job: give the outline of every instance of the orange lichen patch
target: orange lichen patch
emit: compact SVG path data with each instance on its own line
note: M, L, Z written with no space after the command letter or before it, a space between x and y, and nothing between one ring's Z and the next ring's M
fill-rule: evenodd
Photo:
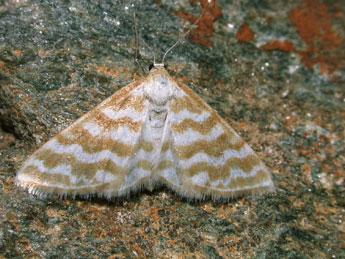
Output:
M333 173L332 167L331 169L330 166L326 164L322 164L321 167L324 172L329 173Z
M152 214L151 212L150 219L151 221L150 226L151 228L157 230L158 232L161 226L159 219L158 209L157 211L156 208L153 212Z
M214 208L215 210L215 212L217 216L217 218L224 219L225 219L229 218L229 214L230 215L234 212L234 208L229 206L222 205L218 208Z
M288 40L282 41L276 40L272 40L274 41L270 41L260 47L265 50L279 50L283 51L290 52L294 51L294 47L292 42Z
M300 156L302 156L306 157L310 159L312 159L316 157L315 155L315 151L312 146L304 145L299 145L298 147L300 148L299 153Z
M308 163L305 163L301 168L302 174L305 180L309 182L309 183L313 183L312 182L311 170L310 167Z
M254 34L250 28L247 22L244 22L239 29L236 34L237 39L244 42L249 42L254 39Z
M5 68L6 64L4 61L0 61L0 70L3 70Z
M141 248L135 243L134 245L133 243L133 248L142 259L144 256L144 254Z
M201 0L201 12L204 12L198 23L196 28L192 29L189 34L189 37L192 42L203 45L207 47L212 46L212 41L206 38L212 36L214 30L213 25L216 20L222 15L220 8L216 5L216 1L214 0L210 3L206 0ZM182 9L173 13L181 18L190 22L194 23L200 18L198 17L194 16L185 10L186 9L180 8ZM193 3L197 0L189 0ZM188 31L189 27L184 30Z
M45 50L41 48L39 49L38 50L38 55L43 58L50 56L50 52Z
M8 179L5 179L6 184L2 185L2 189L4 194L10 193L12 189L11 187L12 187L14 183L12 182L14 182L13 179L6 178ZM1 148L1 144L0 146Z
M5 218L10 219L10 221L15 228L18 232L21 231L21 227L18 221L18 214L17 216L15 212L14 212L10 211L6 213Z
M14 54L17 55L22 55L23 54L22 50L16 49L18 50L14 50Z
M323 125L323 121L321 116L319 114L313 121L315 124L320 126Z
M301 56L303 63L309 68L313 68L314 64L319 64L320 70L323 73L332 74L334 70L341 66L345 65L345 59L344 54L338 54L343 53L342 49L344 44L339 35L332 31L332 16L339 16L339 13L333 14L328 11L326 4L315 0L305 0L289 13L289 19L295 25L300 36L307 45L306 49L299 51L295 51Z
M5 72L3 73L9 74L10 72L10 70L7 65L6 62L2 61L0 61L0 71Z
M330 72L332 68L331 68L330 64L325 63L321 63L320 62L319 67L320 72L324 74L329 72L329 70Z
M301 168L303 172L311 173L309 172L311 171L308 164L306 163L301 167L303 168Z
M326 161L321 165L321 169L325 172L327 173L336 175L339 178L344 178L345 176L345 171L342 166L342 164L338 161L335 160L334 162L333 160L331 165L327 164L328 161Z
M101 65L102 66L94 65L94 68L99 72L104 75L112 77L117 77L119 73L118 71L114 69L107 66Z
M283 125L289 129L290 130L294 128L295 128L296 121L298 118L297 116L289 115L291 116L286 116L285 121L284 119Z

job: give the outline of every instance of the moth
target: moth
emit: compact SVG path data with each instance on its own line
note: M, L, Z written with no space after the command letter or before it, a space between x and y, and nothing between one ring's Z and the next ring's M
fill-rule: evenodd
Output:
M132 192L145 188L152 190L157 186L163 184L182 196L193 199L202 199L208 196L214 199L227 199L241 195L269 192L274 190L270 172L254 152L243 140L218 114L187 86L171 77L162 64L156 64L145 78L129 84L118 91L46 143L29 158L18 172L15 180L16 184L37 195L57 194L61 196L86 196L95 195L108 198L127 196Z
M108 198L129 196L130 193L145 188L152 191L156 186L164 185L184 197L191 199L203 199L208 196L215 200L225 200L242 195L270 192L274 191L274 185L269 171L255 153L243 140L219 115L185 84L172 78L164 67L163 62L166 55L179 41L177 41L164 55L162 63L154 64L147 76L122 88L39 148L23 165L16 175L15 183L32 193L41 196L56 194L61 197L96 196Z

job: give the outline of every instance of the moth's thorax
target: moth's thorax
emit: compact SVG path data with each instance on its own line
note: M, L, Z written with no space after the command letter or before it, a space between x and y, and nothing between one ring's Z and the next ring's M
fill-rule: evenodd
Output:
M164 105L171 99L173 93L172 92L174 83L170 78L166 71L164 69L160 74L160 69L159 71L153 72L149 74L147 78L144 82L144 93L147 98L154 104L159 106Z

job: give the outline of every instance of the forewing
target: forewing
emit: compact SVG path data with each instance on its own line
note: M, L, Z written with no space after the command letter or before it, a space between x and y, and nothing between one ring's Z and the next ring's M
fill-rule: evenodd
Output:
M179 82L176 89L174 98L171 103L169 109L169 127L171 131L171 145L177 169L175 173L170 174L170 181L167 176L164 178L172 188L182 195L187 197L200 199L206 196L211 196L215 199L223 198L228 199L239 195L246 194L260 193L273 191L274 188L270 173L262 162L253 151L241 138L221 117L187 86Z
M129 191L144 185L148 178L149 173L142 171L143 164L137 154L145 158L150 151L147 143L141 141L148 108L142 92L142 82L138 81L124 87L46 143L29 158L18 172L16 178L16 183L34 193L40 195L55 193L61 196L90 195L95 195L109 197L127 195Z

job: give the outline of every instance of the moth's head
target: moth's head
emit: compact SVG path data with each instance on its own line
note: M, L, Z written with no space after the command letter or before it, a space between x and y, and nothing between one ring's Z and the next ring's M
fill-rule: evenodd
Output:
M151 65L150 64L149 73L146 78L151 81L157 83L157 82L161 85L166 85L166 82L170 80L170 76L166 69L166 66L162 63L155 63Z
M149 68L149 72L154 72L160 70L167 70L167 66L165 64L161 63L154 63L150 65Z

